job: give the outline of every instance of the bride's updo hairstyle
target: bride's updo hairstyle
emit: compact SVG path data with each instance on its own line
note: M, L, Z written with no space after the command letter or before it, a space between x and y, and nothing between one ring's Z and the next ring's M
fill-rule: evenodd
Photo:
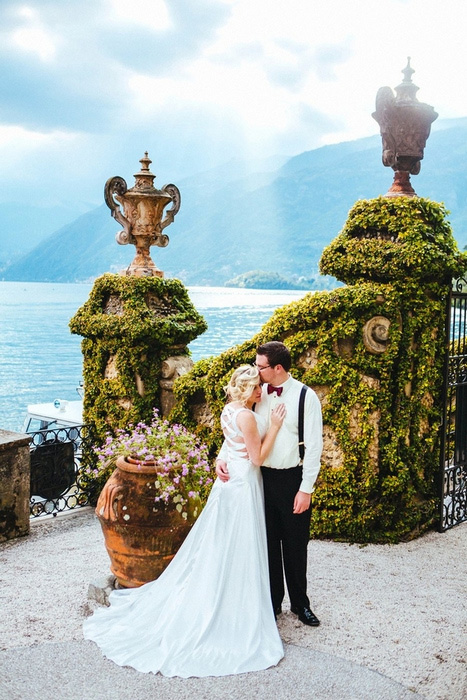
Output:
M242 365L235 370L228 384L224 389L228 397L233 401L238 401L244 405L245 405L252 392L259 382L260 374L257 368L251 365Z

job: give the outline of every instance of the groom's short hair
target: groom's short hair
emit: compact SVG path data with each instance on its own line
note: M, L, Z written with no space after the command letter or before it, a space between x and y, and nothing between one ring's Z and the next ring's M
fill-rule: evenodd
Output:
M258 355L263 355L267 357L269 365L273 367L280 364L287 373L290 369L291 365L291 358L289 349L281 342L277 341L269 341L257 347L256 351Z

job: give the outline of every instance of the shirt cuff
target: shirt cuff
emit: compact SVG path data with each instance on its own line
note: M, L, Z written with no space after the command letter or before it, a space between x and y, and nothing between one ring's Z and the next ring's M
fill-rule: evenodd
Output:
M302 481L300 485L299 490L305 493L311 494L314 490L314 482L315 481L311 482L308 480L302 479Z

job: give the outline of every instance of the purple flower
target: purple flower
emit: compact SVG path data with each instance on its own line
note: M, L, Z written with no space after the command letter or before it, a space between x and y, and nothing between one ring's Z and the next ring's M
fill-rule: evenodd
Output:
M156 480L158 492L155 496L155 501L169 503L173 501L179 506L186 504L188 499L199 497L199 490L208 487L213 481L207 474L212 471L208 461L208 450L206 445L199 443L195 435L179 424L171 425L166 419L162 420L156 408L150 425L140 422L125 429L120 428L115 431L115 437L110 433L106 434L104 444L100 447L93 447L98 468L85 470L89 479L106 477L111 475L117 456L135 455L141 459L152 459L157 463L158 471Z

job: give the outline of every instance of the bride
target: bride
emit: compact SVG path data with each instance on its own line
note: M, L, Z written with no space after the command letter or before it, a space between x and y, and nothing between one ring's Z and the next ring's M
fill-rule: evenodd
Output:
M220 416L228 453L229 482L216 480L206 505L172 562L156 580L137 588L114 591L110 596L110 607L99 609L84 622L84 636L98 644L105 656L122 666L130 666L139 671L184 677L220 676L260 670L277 664L284 654L271 603L269 584L262 479L259 467L271 449L285 416L285 406L281 404L274 408L268 433L262 419L250 409L261 400L260 376L255 366L243 365L234 371L226 390L229 400Z

